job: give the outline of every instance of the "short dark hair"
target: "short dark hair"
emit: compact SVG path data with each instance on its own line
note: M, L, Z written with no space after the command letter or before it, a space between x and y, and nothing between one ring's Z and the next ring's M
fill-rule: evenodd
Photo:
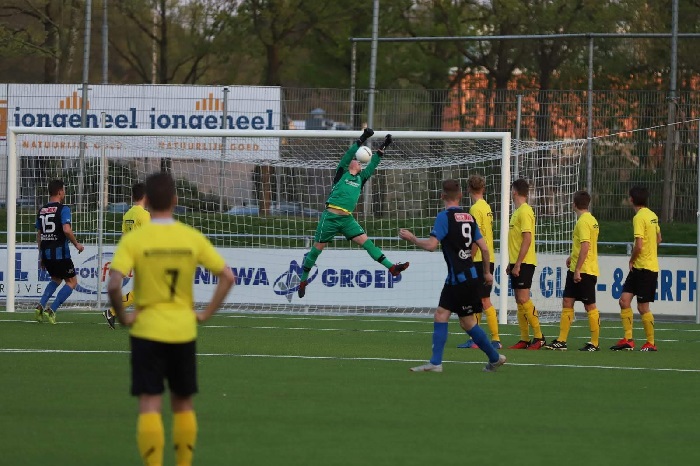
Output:
M590 206L591 198L590 194L585 190L579 190L574 194L573 198L573 202L577 209L583 210L587 210Z
M468 180L468 187L470 192L477 193L482 193L485 189L485 178L480 175L476 174L470 176Z
M511 186L514 191L519 195L527 198L529 195L529 185L526 180L521 178L514 181Z
M135 203L143 199L146 193L146 187L145 183L141 182L136 182L132 187L132 199Z
M454 201L459 199L461 195L461 188L458 181L453 179L449 179L443 181L442 187L443 195L445 199Z
M64 183L62 180L58 179L54 179L49 182L48 187L49 194L50 196L54 196L58 195L59 191L64 188Z
M151 209L157 211L166 211L173 207L173 199L176 194L175 182L173 178L169 173L162 172L150 174L146 180L146 192L147 202Z
M629 191L629 195L632 199L633 206L641 206L646 207L648 202L649 193L647 188L640 185L631 187Z

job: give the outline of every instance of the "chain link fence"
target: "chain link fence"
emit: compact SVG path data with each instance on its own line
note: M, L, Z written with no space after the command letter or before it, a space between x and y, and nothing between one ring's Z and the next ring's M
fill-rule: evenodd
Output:
M627 191L632 184L643 183L651 190L650 207L658 212L661 207L663 189L669 103L665 92L626 90L594 91L590 97L586 90L547 91L510 89L500 90L491 89L485 77L475 76L448 90L375 90L374 129L391 130L489 131L511 131L514 136L526 141L546 141L568 139L585 139L588 134L589 96L592 102L592 151L590 174L587 167L587 145L583 146L580 186L585 188L590 178L596 216L601 220L628 220ZM281 128L342 130L360 129L367 120L369 90L284 88L280 90L279 119ZM674 127L673 138L672 205L674 222L696 222L697 205L698 121L700 114L700 92L680 91L675 102L677 123ZM134 99L154 101L152 110L166 106L167 101L182 100L185 86L167 86L169 96L159 103L158 97L149 92L149 86L133 86ZM11 104L12 98L6 92L0 98L0 136L4 136L6 125L15 123L17 111ZM47 108L62 104L71 118L80 118L79 107L64 95L44 95ZM214 89L201 87L202 101L211 100L217 105L207 107L214 115L221 111L216 101L224 96L223 87ZM228 101L229 118L252 101L238 101L231 95ZM259 169L252 169L248 186L258 186ZM91 86L87 97L99 95L103 86ZM0 167L3 190L6 177L3 160ZM143 119L154 112L145 108ZM261 198L253 191L248 198ZM127 107L124 118L131 118ZM22 110L41 112L40 108ZM522 106L518 114L519 95ZM519 122L520 134L515 134Z
M556 91L520 90L515 89L501 90L486 89L477 79L469 86L457 87L451 90L377 90L374 113L375 129L402 130L485 131L511 131L514 138L518 124L518 96L521 96L520 129L519 139L527 140L586 139L588 134L588 92L580 90ZM663 165L667 143L668 103L666 91L608 90L592 92L592 160L590 178L586 166L587 149L584 145L580 185L586 188L589 177L597 217L601 220L629 220L627 193L632 184L644 184L651 190L650 207L658 212L661 208L664 177ZM672 177L673 195L673 219L677 222L695 222L697 211L698 119L700 115L700 92L686 91L677 94L673 153L674 160ZM359 129L367 119L368 90L356 90L353 96L347 89L283 89L283 107L287 121L296 128L317 117L318 125L312 129Z

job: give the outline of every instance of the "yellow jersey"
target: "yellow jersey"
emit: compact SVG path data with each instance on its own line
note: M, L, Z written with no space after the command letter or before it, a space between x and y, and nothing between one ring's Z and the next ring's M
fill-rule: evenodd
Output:
M537 265L535 249L535 218L533 209L526 203L524 203L515 210L511 216L509 224L508 246L509 258L509 263L513 264L517 261L522 243L522 234L526 232L531 233L531 243L522 263L534 265Z
M657 236L660 232L660 229L657 215L647 207L642 207L636 214L633 219L634 238L642 238L643 242L642 248L640 253L633 265L634 268L645 269L655 272L659 271L657 248Z
M133 205L124 215L122 225L122 233L125 234L150 222L151 217L149 212L143 207L139 205Z
M470 215L474 218L483 237L487 245L490 257L490 261L492 264L495 260L494 242L493 233L493 214L490 205L483 199L479 199L473 204L469 210ZM482 262L482 255L481 251L478 247L473 259L476 262Z
M193 284L194 276L197 266L201 265L218 275L225 268L225 262L205 236L194 228L173 220L151 222L136 230L122 237L117 247L110 267L126 276L130 270L134 269L134 287L136 319L129 333L134 337L169 343L182 343L192 341L196 338L197 328L196 316L194 311Z
M599 270L597 252L597 244L599 233L599 224L593 215L589 212L585 212L578 218L573 231L573 243L569 271L575 272L581 249L581 244L585 242L589 243L589 251L582 265L580 272L591 275L599 276Z

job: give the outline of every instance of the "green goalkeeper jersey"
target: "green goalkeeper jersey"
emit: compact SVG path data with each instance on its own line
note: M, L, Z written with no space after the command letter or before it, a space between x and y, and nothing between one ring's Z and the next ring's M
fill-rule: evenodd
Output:
M349 165L353 158L355 153L359 147L357 143L353 143L343 156L340 161L337 168L332 189L329 197L326 202L326 206L352 213L357 205L362 189L366 181L371 177L380 161L378 153L374 152L370 161L366 167L356 175L352 175L348 170Z

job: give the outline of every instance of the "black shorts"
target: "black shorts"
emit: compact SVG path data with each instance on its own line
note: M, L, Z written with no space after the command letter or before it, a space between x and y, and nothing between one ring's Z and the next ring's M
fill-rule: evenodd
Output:
M76 276L74 265L72 259L43 259L42 262L46 270L52 278L59 278L63 280L71 278Z
M597 276L583 273L581 273L581 281L577 283L573 281L574 273L569 270L566 277L565 287L563 293L563 298L572 298L576 301L579 301L585 304L596 304L596 294Z
M477 276L477 280L479 285L478 290L480 298L490 298L491 292L494 285L486 285L484 282L483 266L483 262L474 262L474 267L476 268ZM493 275L495 268L495 263L490 263L490 270Z
M510 280L510 287L513 289L530 289L532 285L532 282L536 266L531 264L526 264L522 263L520 269L519 276L515 277L509 274ZM509 264L509 270L511 270L514 264Z
M445 284L440 295L439 306L462 317L482 312L483 308L479 294L479 283L476 279L463 282L455 285Z
M654 302L658 281L658 272L654 272L647 269L639 269L633 268L628 274L623 286L622 293L631 293L637 297L637 303Z
M165 343L144 339L130 336L132 380L131 395L138 396L143 394L154 395L162 394L165 389L163 380L168 380L168 387L172 393L182 397L187 397L197 393L198 389L196 373L196 346L195 341L184 343Z

